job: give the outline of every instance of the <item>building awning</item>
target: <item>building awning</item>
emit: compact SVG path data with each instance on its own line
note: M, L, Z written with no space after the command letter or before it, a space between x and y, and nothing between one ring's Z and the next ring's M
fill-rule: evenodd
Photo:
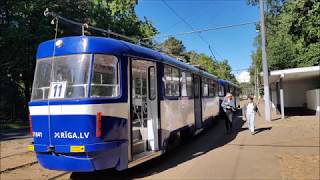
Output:
M283 81L287 81L294 80L310 78L315 77L319 77L320 79L320 66L312 66L310 67L296 68L280 70L271 71L270 74L269 79L269 83L271 83L278 82L281 76ZM263 76L262 72L261 75L262 76Z
M295 95L295 92L299 92L297 90L303 91L307 91L308 89L301 84L301 82L305 82L314 84L314 81L318 82L318 80L316 80L320 78L320 66L312 66L310 67L296 68L280 70L271 71L269 75L269 83L271 88L273 83L274 86L276 82L277 83L280 83L275 86L272 87L277 91L276 96L277 105L280 101L280 104L281 118L284 119L284 111L285 101L284 96L287 96L287 104L288 102L288 97L291 97ZM287 89L285 90L283 82L287 82ZM296 86L291 86L296 83L300 83L299 88ZM288 88L289 83L290 84L291 84L289 87L296 87L297 89L292 89ZM290 101L290 103L297 103L294 101ZM263 76L262 72L260 75Z

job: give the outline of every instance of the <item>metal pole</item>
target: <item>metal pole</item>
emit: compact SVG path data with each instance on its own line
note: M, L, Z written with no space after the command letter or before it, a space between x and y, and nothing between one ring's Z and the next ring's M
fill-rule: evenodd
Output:
M271 116L270 101L269 82L269 78L267 61L266 52L266 38L265 31L264 12L264 7L263 0L259 0L260 8L260 19L261 24L260 25L261 29L262 45L262 58L263 72L264 90L265 111L265 120L267 121L271 121Z
M257 71L256 62L254 62L255 72L255 81L254 94L257 99L258 99L257 92L257 75L258 75Z
M283 86L283 82L284 74L281 74L280 81L280 104L281 114L281 118L283 119L285 118L284 109L284 95Z

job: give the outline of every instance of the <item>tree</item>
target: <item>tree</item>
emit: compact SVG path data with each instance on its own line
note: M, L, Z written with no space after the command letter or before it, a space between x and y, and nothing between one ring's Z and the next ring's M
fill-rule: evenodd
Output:
M186 53L183 54L185 59L186 59L186 62L194 62L199 58L199 54L195 51L191 50L193 51L184 52Z
M15 106L15 109L23 109L23 114L27 115L27 103L30 99L31 89L35 64L36 48L42 42L54 38L54 26L50 24L51 19L43 16L43 12L46 8L70 19L81 22L85 22L91 25L106 29L135 38L152 38L157 32L150 21L146 19L140 20L135 13L134 8L137 3L137 0L88 0L66 1L32 0L2 0L0 3L0 58L1 92L7 92L1 93L0 114L1 118L6 120L7 116L4 112L7 107ZM68 24L60 21L59 26L58 37L64 36L77 35L81 35L81 27ZM86 34L93 35L103 35L99 32L91 31ZM17 89L14 96L12 88ZM24 115L16 118L26 119ZM151 40L146 42L151 44ZM11 99L15 96L15 100Z
M233 81L231 82L237 83L235 76L231 73L231 67L228 62L228 60L224 60L220 62L219 62L211 57L212 56L207 56L206 54L202 53L198 54L194 51L190 51L186 53L187 59L189 59L190 63L195 65L199 65L202 69L204 69L208 72L217 76L218 78Z
M274 70L319 65L320 57L320 9L320 2L311 0L293 0L289 1L277 0L268 1L269 7L266 12L267 40L267 56L269 69ZM260 73L261 69L261 48L260 33L255 40L256 50L252 55L251 76L256 66ZM250 0L250 4L254 4L257 0ZM259 29L258 25L257 29Z
M174 37L170 37L164 41L163 46L165 52L170 55L175 57L179 57L183 56L184 50L185 52L185 47L182 42L182 41L179 40Z
M226 60L221 61L218 63L218 67L216 71L216 74L219 78L231 81L237 84L238 84L238 83L234 75L231 73L232 69L228 62L228 60L224 59Z

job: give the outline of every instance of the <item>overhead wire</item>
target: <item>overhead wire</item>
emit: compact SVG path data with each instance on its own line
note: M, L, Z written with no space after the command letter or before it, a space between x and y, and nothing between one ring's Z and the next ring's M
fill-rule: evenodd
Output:
M168 9L170 9L173 13L174 14L183 22L193 31L195 31L195 30L192 25L188 23L185 19L176 12L165 0L162 0L162 1ZM199 32L197 32L198 37L206 44L207 44L212 56L213 56L214 59L216 59L216 58L213 52L210 47L210 43L203 38Z
M85 23L82 23L74 21L59 15L54 12L50 12L47 7L44 12L44 16L51 16L55 19L57 20L61 20L68 23L76 25L81 27L82 31L82 35L84 35L84 28L102 32L107 34L109 35L113 35L132 42L138 44L161 51L163 51L163 49L153 46L142 41L154 39L153 38L155 37L149 38L145 38L139 39L131 37L111 31L110 29L107 30L89 25ZM213 51L215 51L217 55L219 55L221 59L222 59L221 55L210 45L210 43L205 40L199 33L228 28L243 26L256 23L257 22L249 22L237 24L223 26L210 28L200 29L194 29L192 25L190 24L182 17L170 6L168 4L166 1L162 0L173 13L193 31L183 32L173 34L160 36L156 36L156 38L163 37L169 37L182 35L186 35L196 33L199 37L204 43L208 44L208 47L214 59L216 59L215 55L214 55ZM55 34L56 38L57 34Z
M180 36L187 35L195 33L205 32L217 30L230 28L244 26L254 24L258 22L255 21L251 21L253 22L248 22L236 24L221 26L209 28L200 29L196 29L191 31L182 32L173 34L164 35L160 36L155 36L158 38L163 38L175 36ZM143 38L144 40L148 39L152 39L150 38Z
M68 19L59 15L54 12L50 12L47 7L46 10L44 12L44 16L52 16L53 18L57 18L57 19L65 21L65 22L79 26L82 28L82 35L84 35L84 28L90 29L98 31L109 34L122 38L126 40L128 40L135 43L141 44L145 46L150 47L150 45L146 43L140 41L142 40L134 38L125 35L114 32L108 29L109 30L107 30L100 28L89 25L85 23L76 22L76 21Z
M200 16L200 13L202 14L207 11L207 10L212 8L211 5L213 3L211 3L208 5L203 9L202 10L201 12L196 14L193 14L193 16L186 17L185 20L190 22L189 20L193 19L193 17L197 17ZM182 23L184 23L179 19L178 21L173 24L170 25L170 26L163 30L163 32L169 31L179 24Z

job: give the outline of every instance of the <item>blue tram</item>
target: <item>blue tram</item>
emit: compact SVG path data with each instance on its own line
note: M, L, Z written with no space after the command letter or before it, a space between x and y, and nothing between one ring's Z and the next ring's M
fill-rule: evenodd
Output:
M30 119L34 141L30 147L36 152L36 156L40 164L47 169L80 172L86 172L111 168L122 170L163 154L170 145L170 138L187 134L197 134L215 117L219 114L219 81L217 77L193 66L177 60L153 50L119 40L107 38L87 36L76 36L47 41L39 45L37 53L37 60L31 99L29 103Z

